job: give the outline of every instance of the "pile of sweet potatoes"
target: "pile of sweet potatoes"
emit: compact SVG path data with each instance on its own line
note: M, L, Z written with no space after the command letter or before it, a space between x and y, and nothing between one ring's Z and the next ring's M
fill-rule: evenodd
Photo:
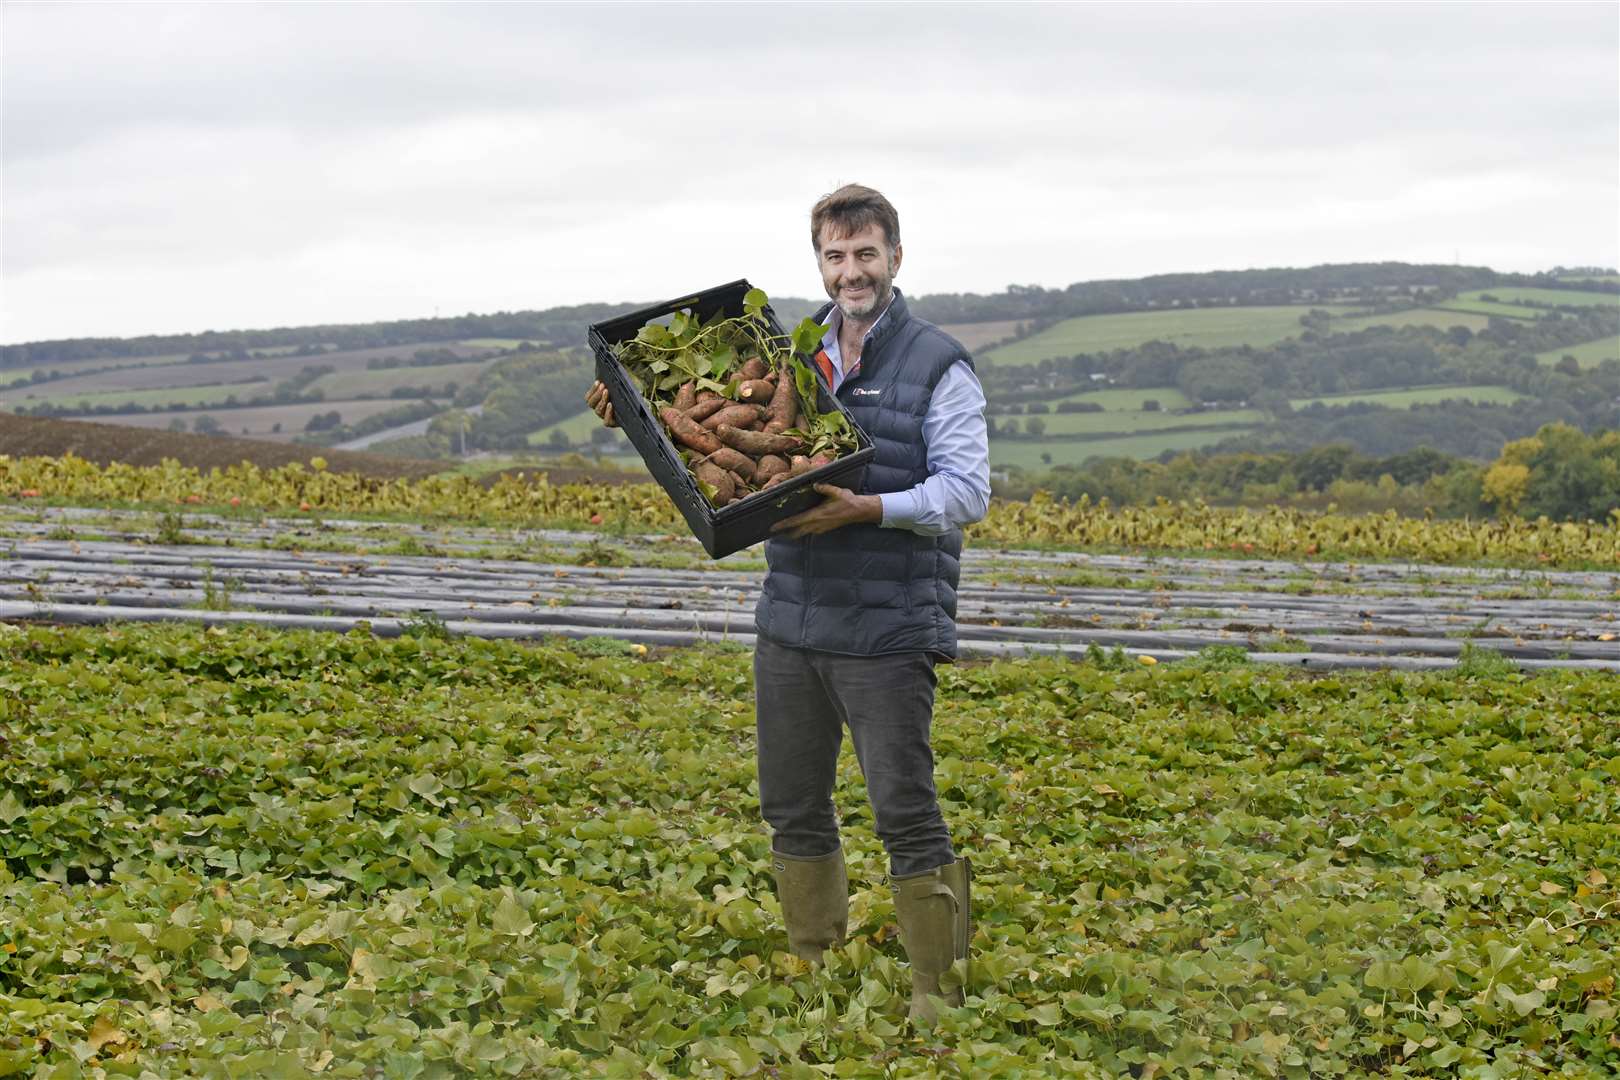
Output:
M670 404L659 411L659 416L675 444L692 452L689 466L712 504L719 507L833 461L829 453L807 454L810 447L799 436L800 408L789 359L774 369L757 355L742 363L737 377L722 393L712 389L698 389L695 382L682 383Z

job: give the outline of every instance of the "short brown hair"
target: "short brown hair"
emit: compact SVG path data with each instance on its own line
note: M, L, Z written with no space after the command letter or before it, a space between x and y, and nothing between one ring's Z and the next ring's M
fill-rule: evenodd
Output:
M811 210L812 243L817 253L821 251L821 233L824 225L832 225L837 231L836 235L849 235L860 231L873 224L881 225L890 249L898 248L900 241L898 214L892 204L877 190L857 184L846 184L835 191L822 197Z

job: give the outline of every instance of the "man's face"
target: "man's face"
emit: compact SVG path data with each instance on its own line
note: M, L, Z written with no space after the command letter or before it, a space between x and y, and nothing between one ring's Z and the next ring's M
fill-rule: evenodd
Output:
M873 224L856 233L834 236L834 225L823 225L818 261L827 294L838 306L844 317L857 321L869 320L887 305L892 289L892 281L900 266L902 254L900 245L890 248L881 225Z

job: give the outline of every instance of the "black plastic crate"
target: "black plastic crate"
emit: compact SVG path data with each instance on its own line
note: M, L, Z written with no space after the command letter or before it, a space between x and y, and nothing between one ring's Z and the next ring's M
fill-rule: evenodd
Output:
M744 314L743 298L753 288L747 280L741 279L592 325L587 336L595 356L597 377L607 386L615 416L655 478L671 498L710 557L719 558L769 538L772 524L817 505L824 498L811 488L815 483L829 483L858 491L874 449L867 434L849 417L859 445L855 453L717 509L701 493L670 438L614 353L613 347L636 336L644 325L686 309L703 321L720 312L729 317ZM848 412L818 379L818 410ZM786 338L769 305L762 312L773 335Z

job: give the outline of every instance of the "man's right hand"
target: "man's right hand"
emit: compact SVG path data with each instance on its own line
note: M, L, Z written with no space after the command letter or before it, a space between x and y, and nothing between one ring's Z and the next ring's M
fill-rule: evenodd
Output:
M595 381L585 396L588 405L602 420L605 426L612 428L619 426L614 418L613 409L607 387L600 381Z

